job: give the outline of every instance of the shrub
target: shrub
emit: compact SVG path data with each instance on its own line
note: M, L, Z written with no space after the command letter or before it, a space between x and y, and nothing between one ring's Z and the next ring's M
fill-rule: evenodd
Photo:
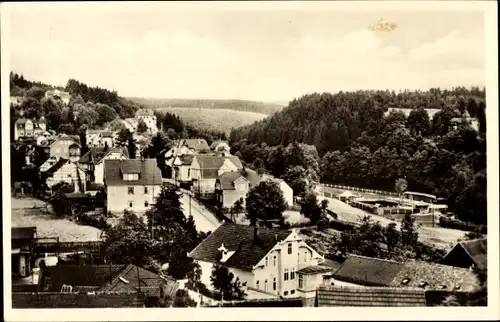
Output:
M451 219L446 217L440 217L439 222L439 226L443 227L444 228L448 228L462 230L466 231L479 232L482 234L486 234L487 232L487 227L484 225L480 225L455 219Z
M329 228L331 228L338 231L346 231L353 230L355 229L355 225L341 221L337 220L333 220L329 222Z

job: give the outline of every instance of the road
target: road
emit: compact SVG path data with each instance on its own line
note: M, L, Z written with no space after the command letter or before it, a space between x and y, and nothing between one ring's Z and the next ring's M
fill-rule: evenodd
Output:
M202 205L197 202L195 198L191 198L191 208L190 205L190 198L188 194L183 190L181 201L185 216L187 217L191 214L193 216L196 226L197 230L205 232L211 231L212 232L218 228L221 224L215 216L207 209Z

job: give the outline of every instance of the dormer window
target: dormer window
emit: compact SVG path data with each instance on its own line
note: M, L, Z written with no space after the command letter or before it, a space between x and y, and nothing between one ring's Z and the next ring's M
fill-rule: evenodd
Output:
M133 173L129 173L127 174L123 174L123 180L126 181L132 181L139 180L139 174L137 173L131 174Z
M405 278L403 279L401 284L405 285L409 285L407 284L411 281L410 280L409 278Z

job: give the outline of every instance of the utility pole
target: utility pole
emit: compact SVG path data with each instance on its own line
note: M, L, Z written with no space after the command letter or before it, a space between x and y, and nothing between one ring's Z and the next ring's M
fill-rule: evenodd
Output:
M432 214L432 226L433 228L435 223L434 212L434 208L433 206L434 202L433 204L434 200L432 198L431 200L431 204L432 210L431 208Z
M190 216L192 216L191 209L191 205L192 193L193 192L189 191L189 212Z

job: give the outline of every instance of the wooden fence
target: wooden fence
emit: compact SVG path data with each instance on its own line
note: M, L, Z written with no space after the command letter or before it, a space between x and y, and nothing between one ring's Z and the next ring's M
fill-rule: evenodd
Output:
M322 187L331 188L335 189L352 191L370 193L382 195L393 196L398 197L399 195L398 193L389 191L379 190L361 188L341 185L323 184L318 184Z

